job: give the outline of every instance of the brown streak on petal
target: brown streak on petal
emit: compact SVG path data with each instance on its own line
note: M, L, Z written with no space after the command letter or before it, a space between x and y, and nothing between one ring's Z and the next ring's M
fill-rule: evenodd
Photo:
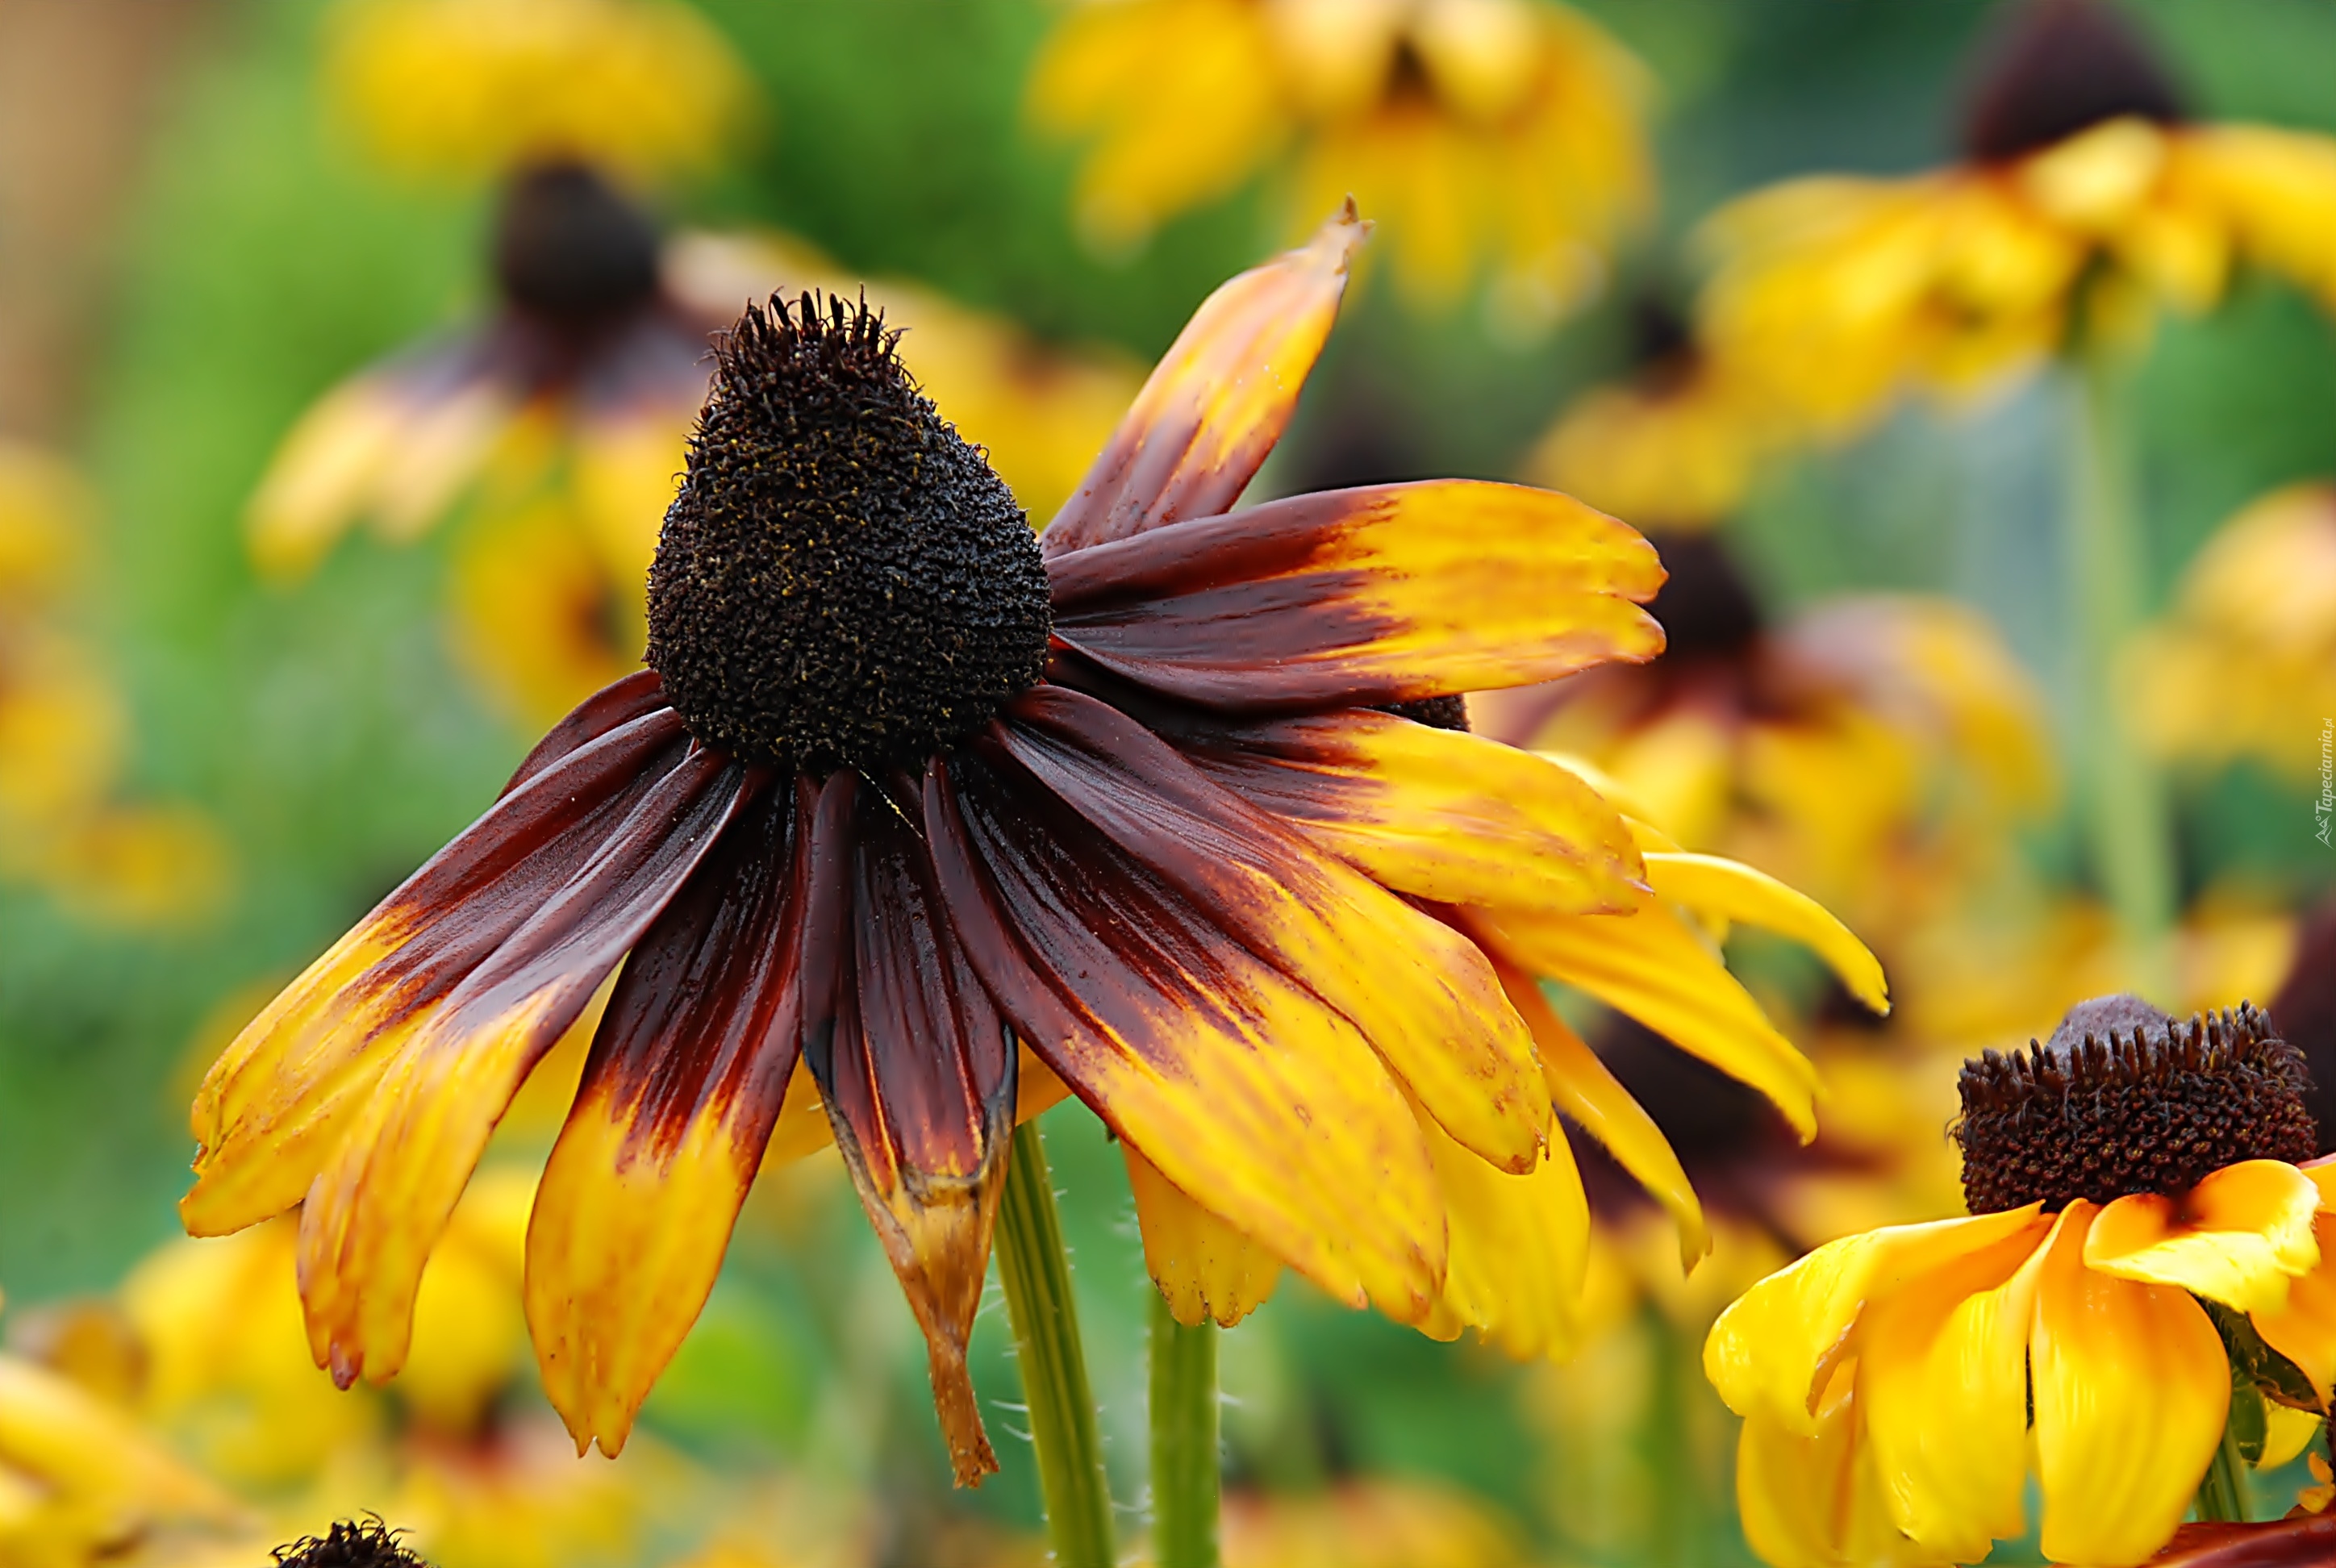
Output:
M505 796L570 754L618 728L667 706L657 673L645 668L626 676L584 699L538 742L501 792Z

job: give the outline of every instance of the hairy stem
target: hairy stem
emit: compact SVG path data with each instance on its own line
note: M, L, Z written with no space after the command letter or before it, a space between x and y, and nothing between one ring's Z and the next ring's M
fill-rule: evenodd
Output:
M1113 1568L1114 1555L1111 1500L1051 1180L1038 1128L1034 1121L1016 1129L998 1224L997 1259L1015 1339L1054 1561L1061 1568Z
M1189 1328L1177 1321L1164 1299L1155 1294L1152 1302L1150 1390L1151 1452L1154 1557L1158 1568L1219 1568L1218 1524L1220 1505L1218 1329L1211 1321Z

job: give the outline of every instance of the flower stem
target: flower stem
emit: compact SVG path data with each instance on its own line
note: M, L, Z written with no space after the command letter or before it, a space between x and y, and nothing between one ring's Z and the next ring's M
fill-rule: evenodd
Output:
M1112 1568L1114 1559L1112 1506L1051 1180L1038 1127L1033 1121L1016 1129L998 1220L997 1256L1013 1330L1055 1564L1059 1568Z
M2171 980L2170 937L2177 909L2171 813L2163 774L2135 744L2116 701L2117 657L2143 622L2146 553L2138 525L2125 409L2126 376L2115 346L2094 342L2078 348L2074 367L2078 383L2068 523L2069 613L2077 632L2079 775L2091 863L2117 922L2128 964L2141 989L2162 993Z
M1218 1522L1220 1505L1218 1329L1211 1321L1189 1328L1177 1321L1164 1299L1154 1294L1151 1320L1151 1457L1155 1561L1158 1568L1219 1568Z
M2224 1434L2198 1488L2195 1505L2195 1517L2202 1522L2247 1523L2247 1468L2231 1426L2226 1423Z

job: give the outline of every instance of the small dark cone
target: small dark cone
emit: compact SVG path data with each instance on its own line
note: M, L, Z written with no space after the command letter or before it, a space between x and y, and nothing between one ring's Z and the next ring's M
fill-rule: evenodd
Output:
M1962 1110L1952 1131L1962 1152L1966 1206L1974 1214L2009 1211L2039 1202L2054 1213L2078 1198L2104 1203L2132 1193L2179 1195L2215 1171L2253 1158L2299 1162L2312 1157L2317 1139L2302 1098L2304 1069L2301 1053L2277 1034L2268 1015L2248 1005L2178 1023L2136 998L2119 995L2078 1005L2049 1040L2007 1055L1990 1051L1963 1066L1960 1084Z
M2318 1128L2317 1150L2321 1154L2336 1153L2336 901L2322 905L2305 921L2290 971L2270 1007L2271 1017L2282 1036L2302 1052L2310 1080L2304 1101Z
M1963 149L1970 159L1981 163L2008 161L2058 142L2097 123L2128 116L2170 124L2185 118L2182 96L2164 65L2134 24L2106 0L2024 0L2007 10L2005 23L1981 53L1968 97L1963 127Z
M429 1568L429 1563L398 1542L398 1533L390 1529L378 1517L361 1521L346 1521L333 1523L325 1537L310 1536L275 1549L271 1554L280 1568Z
M1669 576L1648 609L1666 633L1665 662L1675 663L1704 657L1731 659L1747 651L1764 628L1757 596L1726 546L1711 533L1660 533L1652 538Z
M1471 728L1464 696L1452 695L1384 705L1379 710L1432 727L1467 733Z
M519 310L557 326L585 331L624 317L649 305L658 296L658 235L650 219L589 167L574 162L530 168L516 177L504 194L494 241L494 271L504 297Z

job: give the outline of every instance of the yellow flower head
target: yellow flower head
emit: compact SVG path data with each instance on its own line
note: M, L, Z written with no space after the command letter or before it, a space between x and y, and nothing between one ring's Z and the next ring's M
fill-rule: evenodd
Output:
M1882 1229L1834 1242L1755 1287L1721 1316L1706 1344L1706 1371L1745 1423L1737 1489L1747 1537L1778 1568L1866 1563L1942 1564L1985 1557L1993 1540L2022 1534L2029 1463L2041 1490L2043 1551L2057 1562L2136 1564L2166 1543L2183 1515L2225 1432L2257 1463L2284 1463L2312 1436L2336 1376L2336 1277L2323 1249L2336 1238L2336 1165L2316 1160L2299 1055L2249 1008L2177 1023L2128 996L2074 1008L2048 1043L1965 1064L1958 1124L1970 1218Z
M751 118L754 97L745 71L719 34L696 11L674 0L346 0L331 18L324 86L334 107L369 151L388 167L408 174L474 182L491 180L535 163L581 161L644 181L704 173L730 150Z
M1489 268L1499 314L1531 325L1551 322L1596 289L1613 239L1648 207L1653 179L1641 122L1642 69L1621 47L1575 12L1537 0L1087 0L1066 17L1041 54L1029 87L1032 112L1046 127L1095 142L1077 185L1078 219L1098 244L1124 248L1177 212L1229 191L1270 162L1286 173L1288 210L1301 219L1350 193L1386 222L1404 281L1422 299L1448 300Z
M1714 216L1704 236L1715 266L1698 310L1708 346L1796 419L1822 433L1855 429L1909 388L1961 395L1999 385L2063 348L2074 334L2131 335L2159 304L2195 313L2216 304L2240 260L2281 272L2328 301L2336 292L2336 138L2252 126L2214 126L2188 120L2180 95L2135 31L2103 0L2029 0L2017 11L1979 81L1965 127L1963 162L1904 179L1799 178L1743 199Z
M2318 786L2321 779L2323 727L2336 709L2336 487L2318 482L2281 490L2249 505L2223 525L2188 565L2170 612L2141 636L2122 672L2126 711L2156 750L2171 758L2216 763L2252 757L2288 779Z

